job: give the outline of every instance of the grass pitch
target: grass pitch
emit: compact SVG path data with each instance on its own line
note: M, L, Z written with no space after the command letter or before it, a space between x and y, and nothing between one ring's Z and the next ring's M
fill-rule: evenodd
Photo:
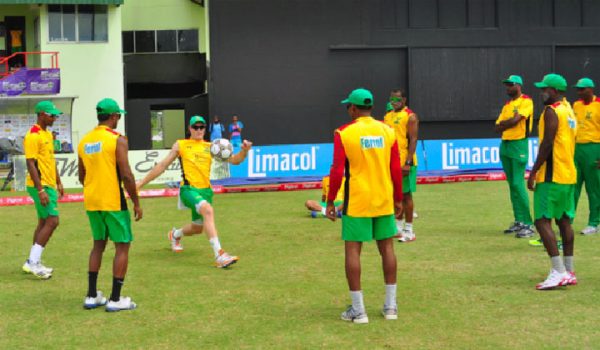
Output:
M139 309L113 314L100 309L87 311L81 307L87 288L87 260L92 241L82 203L59 205L61 223L44 253L44 262L55 268L53 279L43 282L20 271L29 251L35 220L34 206L0 208L0 315L0 349L87 349L276 348L441 348L464 349L535 348L596 348L600 346L598 295L600 288L600 237L576 235L575 262L580 285L541 293L533 287L547 275L550 263L542 247L529 247L526 241L501 232L512 221L507 186L502 182L420 185L414 199L420 217L414 222L418 240L409 244L396 244L399 275L398 289L399 321L386 321L378 314L385 296L379 257L373 242L364 246L362 279L370 325L355 325L338 320L349 301L343 267L343 244L340 238L340 222L332 223L325 219L311 219L302 204L307 199L319 199L320 191L215 195L217 225L224 249L242 259L227 271L212 267L212 251L204 235L183 239L184 253L171 253L165 232L190 220L188 212L176 210L176 198L143 199L144 219L134 225L134 239L123 294L136 300ZM107 248L98 283L99 289L110 295L113 247ZM585 224L588 201L584 195L574 227L578 232Z

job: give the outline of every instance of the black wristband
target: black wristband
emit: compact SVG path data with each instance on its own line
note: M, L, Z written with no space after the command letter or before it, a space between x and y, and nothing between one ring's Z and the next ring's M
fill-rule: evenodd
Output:
M405 165L412 166L413 166L413 161L411 160L407 160L405 163Z

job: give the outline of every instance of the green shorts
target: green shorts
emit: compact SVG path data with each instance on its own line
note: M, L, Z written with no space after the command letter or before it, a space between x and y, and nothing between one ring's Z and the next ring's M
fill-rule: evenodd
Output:
M336 207L340 206L343 202L344 201L339 200L338 201L334 201L334 206ZM322 206L321 207L325 208L327 206L327 202L322 201L318 203Z
M197 204L205 201L212 205L213 200L213 196L214 192L211 188L206 188L200 189L187 185L183 185L185 186L181 186L179 195L181 201L186 207L191 209L192 215L192 222L199 224L203 224L203 217L197 212L196 208Z
M355 217L344 215L342 218L342 239L345 241L368 242L374 239L378 241L392 237L396 234L395 215L388 215L376 217Z
M130 214L128 210L122 211L87 211L88 216L93 237L94 240L105 240L109 238L116 243L130 243L133 239Z
M403 194L404 193L412 193L416 192L417 178L417 166L411 166L409 172L407 176L403 176L402 187Z
M537 220L542 218L551 219L560 219L565 215L571 219L575 218L574 185L551 183L544 182L536 184L534 195L534 219Z
M48 186L43 186L44 191L46 192L49 198L49 203L45 206L41 206L38 189L34 187L27 187L27 191L34 202L36 208L37 214L39 219L45 219L49 216L57 216L59 215L57 207L57 203L58 195L57 191L53 188Z

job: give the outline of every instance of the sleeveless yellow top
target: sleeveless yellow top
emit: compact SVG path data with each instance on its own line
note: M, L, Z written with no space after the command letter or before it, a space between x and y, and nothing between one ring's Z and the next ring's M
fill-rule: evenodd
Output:
M127 210L127 204L121 182L120 175L116 160L116 154L117 142L121 134L106 126L100 125L85 135L81 140L78 146L78 154L84 164L86 171L84 182L84 205L86 210L91 211L120 211Z
M536 182L540 183L545 182L551 182L561 184L576 184L577 174L574 162L575 140L577 129L577 123L571 109L562 102L557 102L546 107L540 118L539 125L539 139L540 145L543 141L544 133L544 114L548 108L552 108L555 112L558 118L558 126L552 149L551 155L547 161L543 163L536 175Z
M401 162L401 166L404 166L407 158L408 154L409 139L407 131L407 126L409 119L410 115L414 113L414 112L406 106L403 109L397 112L393 110L387 113L384 118L384 122L393 129L394 129L397 141L398 141L398 146ZM416 152L413 157L413 165L416 166L417 164Z

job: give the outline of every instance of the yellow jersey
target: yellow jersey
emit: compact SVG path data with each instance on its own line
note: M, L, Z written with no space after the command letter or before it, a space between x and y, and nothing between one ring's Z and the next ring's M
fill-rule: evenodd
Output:
M551 153L549 158L542 165L536 175L536 182L540 183L545 182L551 182L561 184L575 184L577 179L577 174L574 162L575 144L575 139L577 131L577 122L571 110L562 102L560 101L546 107L540 118L539 125L539 139L540 145L543 141L545 121L544 123L544 114L548 108L552 108L555 112L558 118L558 126Z
M43 130L38 124L34 124L30 129L25 136L23 143L25 159L35 159L36 169L38 170L42 186L56 187L56 166L54 154L54 150L52 133L47 130ZM28 171L26 179L26 186L31 187L35 186Z
M502 140L520 140L526 138L532 130L533 124L533 119L534 107L532 99L528 96L524 94L513 100L510 100L504 105L500 114L496 121L496 125L503 121L508 120L514 117L515 113L525 117L525 119L521 119L516 125L511 128L504 130L502 134Z
M179 145L179 159L182 171L182 178L181 185L187 185L201 189L211 187L210 180L210 174L212 158L210 151L210 147L211 143L203 140L182 139L177 141Z
M327 197L329 191L330 185L329 187L330 180L329 182L330 177L325 175L322 179L322 196ZM335 201L343 201L344 199L344 189L343 191L345 179L343 179L342 182L340 189L337 194L335 198Z
M600 98L594 96L593 100L588 105L582 100L577 101L573 104L573 108L577 121L577 128L576 143L600 143Z
M387 113L384 117L384 122L394 130L396 138L398 142L398 146L401 162L401 164L403 167L407 159L408 154L409 140L407 128L408 123L410 115L414 114L414 112L406 106L403 109L397 112L393 110ZM417 159L416 152L413 156L413 165L417 167Z
M123 190L116 158L117 142L121 134L114 130L104 125L99 125L83 137L78 146L78 154L82 161L85 167L85 176L83 186L84 202L84 206L87 211L122 211L127 210L127 203Z
M346 215L357 217L373 217L394 214L394 185L392 181L391 166L392 146L397 142L393 129L369 116L356 118L353 122L337 129L335 133L339 135L346 161L344 209Z

